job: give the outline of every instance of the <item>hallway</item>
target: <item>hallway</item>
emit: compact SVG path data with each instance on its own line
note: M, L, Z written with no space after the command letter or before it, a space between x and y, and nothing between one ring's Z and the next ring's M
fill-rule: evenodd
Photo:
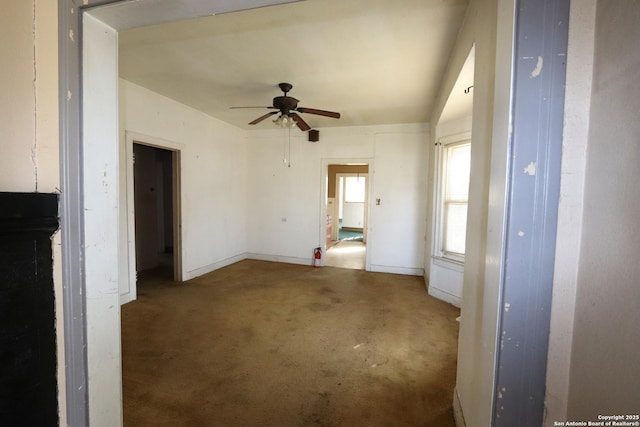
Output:
M314 426L454 426L451 403L455 378L459 309L426 295L423 278L326 267L318 269L305 266L245 260L182 284L147 275L140 281L138 300L122 307L124 421L127 426L188 426L201 425L250 426Z

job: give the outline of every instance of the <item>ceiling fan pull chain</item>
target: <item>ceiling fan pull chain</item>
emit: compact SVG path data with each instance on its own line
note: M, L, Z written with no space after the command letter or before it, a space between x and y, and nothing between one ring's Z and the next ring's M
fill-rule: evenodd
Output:
M291 168L291 128L287 128L288 136L288 154L289 160L288 167Z
M283 164L286 165L287 163L287 152L286 139L285 134L286 130L285 128L281 128L283 129Z

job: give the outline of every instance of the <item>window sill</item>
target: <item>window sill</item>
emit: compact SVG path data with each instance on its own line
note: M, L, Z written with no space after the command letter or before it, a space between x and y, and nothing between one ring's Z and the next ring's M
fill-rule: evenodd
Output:
M460 272L464 272L464 262L456 260L449 258L437 256L432 256L432 263L435 265L452 270Z

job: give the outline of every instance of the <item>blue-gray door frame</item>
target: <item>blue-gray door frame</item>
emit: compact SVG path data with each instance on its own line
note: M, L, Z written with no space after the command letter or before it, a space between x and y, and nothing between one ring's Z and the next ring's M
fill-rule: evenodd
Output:
M496 388L493 417L495 426L540 426L542 419L555 243L563 116L565 67L569 0L519 0L516 5L517 14L514 62L513 125L510 154L510 175L502 299L505 306L500 319L500 335L502 339L497 348ZM85 304L82 166L81 59L82 9L126 0L88 0L79 5L77 0L58 0L59 44L59 83L61 194L60 208L62 241L63 300L64 304L67 421L70 426L89 425Z
M87 362L87 350L84 257L83 173L82 154L81 66L82 50L81 42L82 28L82 8L115 2L90 0L84 5L79 5L77 0L58 0L58 49L59 71L59 105L60 177L61 183L60 210L64 320L64 332L67 420L67 424L72 427L89 425Z
M495 427L540 427L543 422L547 357L560 183L569 10L569 0L516 0L512 94L512 132L509 149L509 170L506 225L498 341L497 345L496 386L494 396L493 423Z

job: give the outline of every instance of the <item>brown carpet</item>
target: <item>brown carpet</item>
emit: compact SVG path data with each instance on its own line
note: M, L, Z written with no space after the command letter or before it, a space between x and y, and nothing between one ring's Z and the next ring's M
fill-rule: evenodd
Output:
M427 296L422 278L326 267L321 268L246 260L180 285L151 275L138 283L138 300L122 307L124 421L126 427L163 426L454 426L451 404L455 377L459 309Z

